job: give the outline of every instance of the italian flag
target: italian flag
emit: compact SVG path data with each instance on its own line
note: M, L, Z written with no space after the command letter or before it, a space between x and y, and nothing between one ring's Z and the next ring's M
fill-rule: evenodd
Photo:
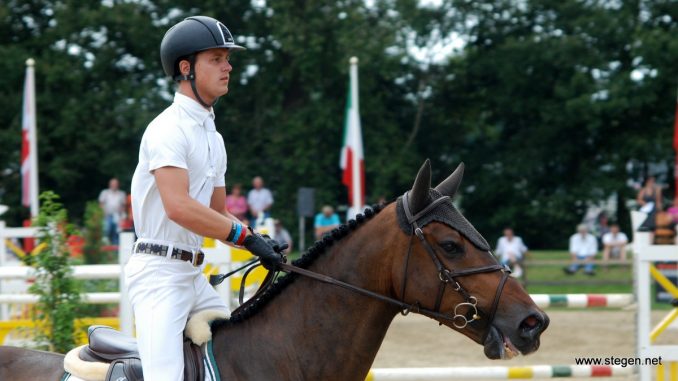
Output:
M350 59L350 82L345 113L344 131L343 138L343 146L341 152L340 166L343 171L342 179L342 183L348 187L350 211L353 216L361 211L365 203L365 191L364 158L362 136L358 104L358 73L357 68L358 60L355 56Z

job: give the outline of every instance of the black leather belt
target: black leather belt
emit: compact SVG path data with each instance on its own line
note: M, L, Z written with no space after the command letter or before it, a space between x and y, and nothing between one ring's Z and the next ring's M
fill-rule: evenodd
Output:
M140 242L135 245L135 253L149 254L172 258L173 259L178 259L184 261L190 262L195 266L200 266L204 261L204 253L199 250L196 252L185 250L174 247L170 256L168 256L168 252L169 246L165 245L150 243Z

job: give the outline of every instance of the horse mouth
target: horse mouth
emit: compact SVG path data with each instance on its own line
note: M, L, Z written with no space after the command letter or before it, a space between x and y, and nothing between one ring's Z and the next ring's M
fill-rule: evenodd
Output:
M521 354L521 352L511 341L509 337L505 335L496 327L492 325L489 329L487 336L484 343L484 354L490 359L502 359L509 360Z

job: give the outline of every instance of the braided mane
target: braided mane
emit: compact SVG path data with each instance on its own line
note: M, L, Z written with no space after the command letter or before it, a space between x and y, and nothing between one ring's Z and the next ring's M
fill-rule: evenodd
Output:
M347 236L351 232L373 217L384 208L385 204L375 204L365 210L363 214L358 214L354 219L350 220L334 229L327 235L320 240L315 242L299 259L293 261L292 264L298 267L306 269L315 262L317 258L336 242ZM294 273L290 273L278 279L269 287L254 299L247 302L233 312L230 319L217 320L212 323L212 330L225 326L236 324L244 321L258 313L271 301L287 287L297 279L298 274Z

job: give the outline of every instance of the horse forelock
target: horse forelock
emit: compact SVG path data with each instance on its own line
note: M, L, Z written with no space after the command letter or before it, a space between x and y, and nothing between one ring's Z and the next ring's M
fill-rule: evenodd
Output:
M420 217L416 222L421 228L432 222L440 222L456 230L473 244L477 248L484 251L490 251L490 246L484 238L474 227L458 210L451 201L447 202L443 202L426 214ZM408 235L412 235L412 227L409 223L404 208L402 196L397 199L396 213L399 227ZM444 196L435 189L430 189L425 205L427 205Z
M307 268L311 265L336 242L347 236L353 231L380 212L387 204L375 204L365 210L364 214L358 214L354 219L350 220L334 229L326 236L322 239L316 242L298 259L293 261L292 264L298 267ZM212 330L225 326L240 323L255 315L260 311L299 276L295 273L290 273L278 279L270 286L253 300L247 302L247 303L233 311L229 319L223 319L215 320L212 324Z

